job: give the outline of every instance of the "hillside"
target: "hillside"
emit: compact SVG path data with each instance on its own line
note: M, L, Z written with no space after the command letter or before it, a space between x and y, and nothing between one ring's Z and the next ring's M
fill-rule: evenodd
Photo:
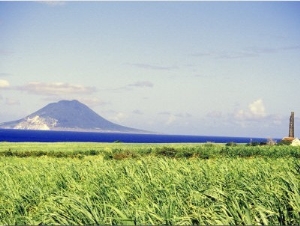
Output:
M69 101L67 100L62 100L56 103L51 103L39 110L21 119L14 121L1 123L0 128L5 129L18 129L45 130L49 130L72 131L84 131L107 132L135 133L146 133L148 132L136 129L127 127L113 123L105 119L92 110L87 106L83 104L76 100Z

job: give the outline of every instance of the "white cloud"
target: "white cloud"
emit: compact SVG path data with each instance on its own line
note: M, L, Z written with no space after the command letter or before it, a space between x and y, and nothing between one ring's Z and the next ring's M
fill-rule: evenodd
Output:
M272 129L278 130L287 123L288 117L280 115L275 113L269 114L266 109L263 99L257 99L247 104L249 105L243 108L238 104L235 107L236 110L232 112L227 114L224 112L216 111L212 111L207 113L204 119L203 124L212 128L231 128L227 131L231 132L235 132L230 129L237 128L249 132L253 131L257 132L257 137L259 133L263 134L263 131L268 131L266 130L272 131Z
M154 86L153 83L152 83L149 81L138 81L138 82L131 84L127 85L129 86L140 87L150 87L150 88Z
M271 124L272 123L275 125L281 125L285 119L283 116L279 115L272 115L270 116L271 120ZM286 121L288 121L287 119Z
M57 96L55 95L74 94L91 94L97 91L94 87L86 87L81 85L77 85L65 83L49 83L35 82L31 82L26 85L18 87L17 89L23 91L25 91L32 94L47 95L52 95Z
M1 78L0 83L0 88L8 88L10 85L8 81L6 80L2 80Z
M248 109L246 110L241 109L234 113L234 115L235 119L240 120L252 120L261 119L265 117L266 117L266 113L264 104L262 100L263 99L259 99L254 101L248 105Z
M137 82L129 84L125 86L115 89L113 90L116 91L131 91L137 88L152 88L154 86L152 82L148 81L137 81Z
M247 136L253 133L256 137L263 136L268 136L272 134L280 133L277 131L282 131L282 127L287 123L288 117L275 113L277 112L268 113L264 103L263 99L259 98L248 103L240 104L238 103L234 105L234 110L228 113L219 111L214 111L208 112L203 120L202 124L212 130L215 128L224 134L230 134L234 136ZM244 105L244 107L240 106Z
M266 115L265 110L265 109L262 99L259 99L255 101L250 104L249 105L249 109L250 111L254 116L263 117Z
M250 47L236 51L229 50L221 51L213 51L213 50L206 52L200 52L192 53L191 56L198 57L210 57L222 59L231 59L244 58L255 57L259 57L265 54L271 54L278 53L286 51L291 51L298 50L300 49L300 45L289 45L291 46L271 47Z
M178 124L183 125L181 124L186 124L188 123L188 119L192 117L192 115L186 112L187 113L178 113L174 114L170 112L166 111L162 112L160 112L157 114L163 117L163 121L165 125L169 125Z

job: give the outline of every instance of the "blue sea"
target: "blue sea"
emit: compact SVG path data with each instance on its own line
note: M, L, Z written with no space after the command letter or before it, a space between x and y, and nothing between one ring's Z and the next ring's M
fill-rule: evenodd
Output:
M0 142L6 141L9 142L112 142L135 143L200 143L207 142L222 143L233 142L238 143L261 142L265 142L268 140L265 138L239 137L211 136L180 135L152 134L140 134L118 133L108 133L86 132L57 131L27 130L0 129Z

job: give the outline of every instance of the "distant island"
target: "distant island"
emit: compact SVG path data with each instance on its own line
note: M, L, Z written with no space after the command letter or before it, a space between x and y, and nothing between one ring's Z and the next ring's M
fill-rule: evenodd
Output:
M152 132L141 130L120 125L111 122L105 119L92 110L87 106L77 100L67 101L69 100L62 100L56 103L51 103L47 105L39 110L23 118L15 121L0 123L0 129L11 129L34 130L45 130L68 131L95 132L108 132L131 133L152 133Z

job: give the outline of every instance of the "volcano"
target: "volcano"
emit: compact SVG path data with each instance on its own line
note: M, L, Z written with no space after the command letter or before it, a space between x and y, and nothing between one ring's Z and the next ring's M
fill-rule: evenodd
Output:
M0 123L0 129L11 129L34 130L46 130L69 131L78 131L101 132L109 132L132 133L151 133L149 132L119 125L111 122L105 119L92 110L87 106L76 100L69 101L67 100L62 100L56 103L51 103L47 105L39 110L19 120L8 122Z

